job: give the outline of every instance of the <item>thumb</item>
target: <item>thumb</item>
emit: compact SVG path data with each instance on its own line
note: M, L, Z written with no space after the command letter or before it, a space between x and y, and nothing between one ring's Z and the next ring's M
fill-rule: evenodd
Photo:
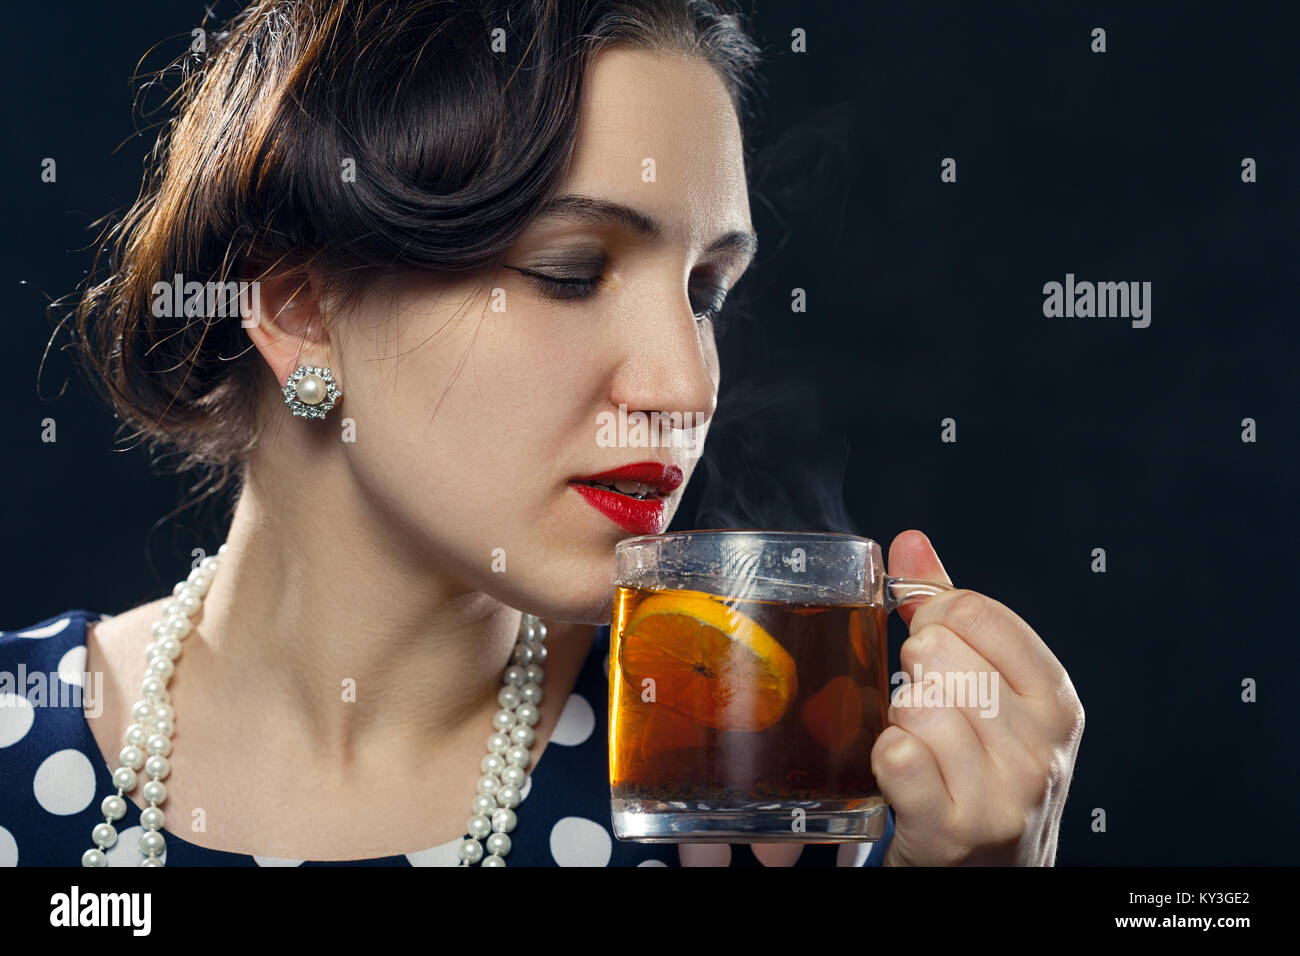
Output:
M924 579L953 586L954 582L949 577L928 537L920 530L907 530L896 536L890 547L887 560L887 573L892 576ZM898 609L899 616L910 626L912 618L918 608L918 604L907 604Z

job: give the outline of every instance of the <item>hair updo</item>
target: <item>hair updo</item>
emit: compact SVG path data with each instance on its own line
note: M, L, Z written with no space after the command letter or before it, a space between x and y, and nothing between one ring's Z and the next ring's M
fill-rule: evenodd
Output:
M242 10L220 31L207 34L204 53L187 53L157 76L180 75L168 104L175 112L151 152L140 197L100 240L101 253L70 317L75 350L133 438L179 457L175 471L201 470L207 496L242 486L245 463L263 428L258 411L268 372L236 317L156 317L155 283L250 281L309 266L327 285L319 291L330 301L347 304L385 274L466 272L495 265L559 185L573 153L582 76L595 54L614 43L706 59L722 77L744 130L761 53L726 0L264 0ZM340 168L349 159L355 163L355 181L345 181Z

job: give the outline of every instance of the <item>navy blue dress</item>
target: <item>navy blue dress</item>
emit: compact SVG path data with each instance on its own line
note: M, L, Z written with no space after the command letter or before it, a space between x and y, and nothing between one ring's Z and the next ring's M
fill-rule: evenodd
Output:
M0 631L0 866L79 866L83 852L91 847L91 829L104 819L99 809L102 798L117 792L111 781L112 766L103 758L84 712L79 690L85 680L86 624L110 615L70 609L19 631ZM526 785L506 866L593 866L764 865L749 844L644 844L614 839L610 822L607 743L609 627L599 630L551 738ZM340 861L288 860L203 848L164 828L166 865L265 866L456 866L460 840L382 858ZM873 843L804 845L793 866L879 866L894 825L890 810L883 840ZM110 867L139 865L140 808L128 798L126 816L115 823L120 838L107 852ZM760 857L776 846L759 846Z

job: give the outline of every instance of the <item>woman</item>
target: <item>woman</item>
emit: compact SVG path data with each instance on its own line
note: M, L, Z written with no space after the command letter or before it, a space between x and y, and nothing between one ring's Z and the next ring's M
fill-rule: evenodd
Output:
M1049 863L1077 739L1071 687L1059 710L1023 708L987 731L955 710L895 721L871 755L899 821L877 845L702 847L623 843L610 839L604 733L612 548L621 537L666 527L695 463L683 442L644 450L605 447L600 416L616 410L673 413L703 431L716 405L719 373L713 323L754 253L741 125L757 51L733 20L707 2L256 3L235 19L183 81L176 126L160 144L156 177L113 235L111 274L82 298L76 324L90 368L125 422L238 497L220 555L197 554L176 594L111 617L72 610L0 640L0 667L104 677L101 711L17 707L0 740L5 780L26 781L0 797L0 861L59 865L270 864L335 861L427 865L650 865L762 861L766 865L967 862ZM1027 683L1069 680L1024 622L977 594L921 607L953 661L959 648L943 639L944 606L957 610L987 646L1021 641ZM258 281L241 320L193 291L188 282ZM913 533L891 551L891 572L943 575L928 541ZM1010 740L1009 784L985 772L974 751ZM996 784L997 818L962 812L952 800ZM918 749L928 721L946 737Z

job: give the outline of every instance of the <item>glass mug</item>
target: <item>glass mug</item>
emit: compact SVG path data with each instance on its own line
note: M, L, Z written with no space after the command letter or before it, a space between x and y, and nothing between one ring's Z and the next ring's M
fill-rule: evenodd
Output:
M727 842L731 841L825 843L877 841L883 837L887 808L870 768L870 751L887 721L890 687L887 671L887 614L901 605L951 590L947 584L885 575L880 546L873 540L849 534L793 531L705 530L633 537L617 543L609 673L609 756L612 822L617 839L650 843Z

